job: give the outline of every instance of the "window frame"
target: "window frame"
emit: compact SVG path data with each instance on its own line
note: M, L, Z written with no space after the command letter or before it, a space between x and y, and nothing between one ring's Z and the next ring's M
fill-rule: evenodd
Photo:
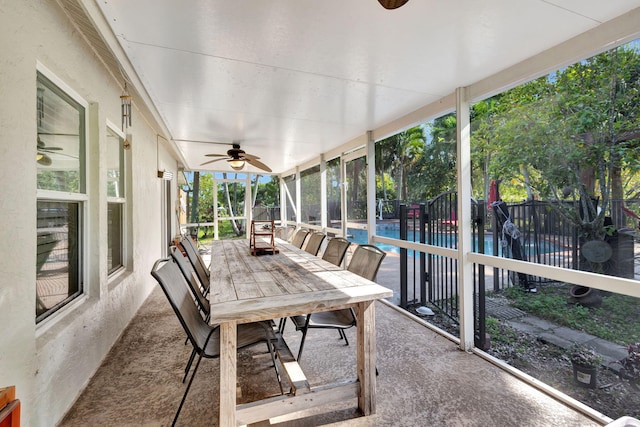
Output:
M127 268L127 255L126 251L127 245L127 200L128 196L127 185L128 177L126 165L126 152L123 145L127 135L108 119L106 124L107 142L107 151L108 145L111 141L108 140L110 132L119 138L119 165L121 177L120 180L121 186L120 197L109 196L108 187L108 176L106 177L107 185L104 189L106 195L107 211L110 205L120 205L120 219L121 221L119 234L120 236L120 264L113 266L107 265L108 277L113 277ZM111 232L109 224L107 222L107 235L110 236ZM107 242L107 249L106 253L108 258L110 249ZM105 167L105 174L107 174L109 169ZM108 213L106 216L108 222Z
M89 111L89 103L68 85L45 66L38 62L36 66L35 85L39 82L55 91L63 94L62 98L68 101L72 101L79 110L80 123L79 146L79 185L78 192L58 191L38 188L36 183L36 207L39 202L69 202L78 204L78 224L77 228L78 234L77 239L79 247L77 264L78 274L78 290L42 313L35 316L36 325L40 325L62 311L87 294L88 254L87 242L89 211L89 192L90 184L87 169L89 162L88 141ZM37 292L33 301L37 305L38 297ZM36 280L39 275L36 271Z

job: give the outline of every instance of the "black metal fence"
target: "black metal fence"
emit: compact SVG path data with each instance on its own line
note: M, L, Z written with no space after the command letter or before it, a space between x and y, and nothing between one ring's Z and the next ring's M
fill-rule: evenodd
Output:
M489 206L483 201L472 200L473 237L473 251L570 269L586 269L588 265L580 254L581 245L585 244L575 224L569 221L559 213L561 209L550 202L533 201L511 204L499 202ZM459 319L458 286L458 268L457 259L400 248L401 306L407 308L413 304L431 305L455 321ZM408 206L401 204L399 208L400 239L449 248L457 248L457 193L452 191L444 193L425 203ZM617 219L608 219L614 226L615 232L605 240L612 249L611 257L603 266L603 273L623 277L633 278L638 255L634 251L634 238L638 238L638 220L633 214L639 205L637 200L613 201L611 212L618 212ZM484 347L485 291L487 282L492 283L492 290L496 292L511 286L519 286L529 289L542 285L547 279L496 268L485 269L483 265L474 265L474 291L477 346ZM568 202L560 202L570 208L577 209ZM626 207L632 214L627 213L620 207Z

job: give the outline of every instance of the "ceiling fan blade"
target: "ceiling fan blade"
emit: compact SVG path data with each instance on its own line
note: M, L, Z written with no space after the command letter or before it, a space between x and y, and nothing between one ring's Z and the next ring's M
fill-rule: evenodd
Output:
M205 154L206 157L227 157L227 155L225 154Z
M228 157L224 157L220 158L208 161L201 164L200 166L202 166L215 162L223 160L224 160Z
M45 155L44 153L48 153L53 155L56 156L62 156L71 158L76 159L77 159L80 157L69 154L63 153L62 153L55 151L51 151L47 148L43 149L39 149L38 152L39 153Z
M39 136L37 138L37 148L40 149L45 149L54 151L55 150L63 150L63 148L59 147L47 147L44 141L41 140Z
M408 0L378 0L381 5L386 9L394 9L398 8L402 6L408 2Z
M272 170L267 166L263 163L259 161L254 158L251 158L245 157L245 160L253 166L254 166L267 172L272 172Z
M243 153L242 156L248 160L250 159L253 160L260 159L260 157L245 153Z
M79 136L79 134L65 133L44 132L38 132L38 135L42 135L61 136Z

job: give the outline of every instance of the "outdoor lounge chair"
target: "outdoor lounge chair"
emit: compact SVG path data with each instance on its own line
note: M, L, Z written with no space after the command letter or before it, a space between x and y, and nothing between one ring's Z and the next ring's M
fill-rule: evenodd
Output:
M326 237L325 233L319 232L314 232L310 234L304 247L305 251L315 256L317 256L321 246Z
M297 331L302 331L302 336L297 358L298 362L301 358L307 333L309 329L317 328L330 329L337 329L341 338L345 340L345 345L349 344L344 330L356 325L356 319L355 314L352 308L343 309L296 316L291 317ZM349 263L348 270L365 278L374 281L382 261L386 255L386 253L373 245L359 245L356 249Z
M155 262L152 269L151 274L159 283L195 350L198 356L195 367L190 378L185 391L171 425L175 425L192 383L202 358L217 358L220 354L220 345L219 328L208 324L200 314L196 305L191 301L192 297L189 295L188 286L177 264L168 257ZM282 386L274 355L273 344L275 337L272 327L268 322L256 322L237 325L237 348L239 349L263 342L267 344L282 393Z

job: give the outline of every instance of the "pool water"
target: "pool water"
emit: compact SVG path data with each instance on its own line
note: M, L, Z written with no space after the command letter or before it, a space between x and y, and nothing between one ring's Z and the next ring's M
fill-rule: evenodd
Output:
M457 248L457 237L455 233L444 233L438 235L434 240L436 246L440 246L450 248ZM367 234L366 230L354 229L348 229L348 240L357 244L365 244L367 241ZM400 231L396 228L378 228L376 234L377 236L400 239ZM386 252L399 254L401 249L397 246L379 242L375 245ZM485 235L484 240L485 254L493 255L493 235ZM543 248L543 253L549 253L556 252L557 248L545 241L543 245L539 245L539 248ZM419 237L418 233L409 232L407 240L414 242L419 241ZM535 252L532 243L528 243L528 249L524 252L533 254ZM498 256L502 256L502 247L499 241L498 250ZM477 250L477 235L474 244L474 250ZM412 256L414 251L409 250L407 255ZM420 252L416 252L416 257L419 253Z

